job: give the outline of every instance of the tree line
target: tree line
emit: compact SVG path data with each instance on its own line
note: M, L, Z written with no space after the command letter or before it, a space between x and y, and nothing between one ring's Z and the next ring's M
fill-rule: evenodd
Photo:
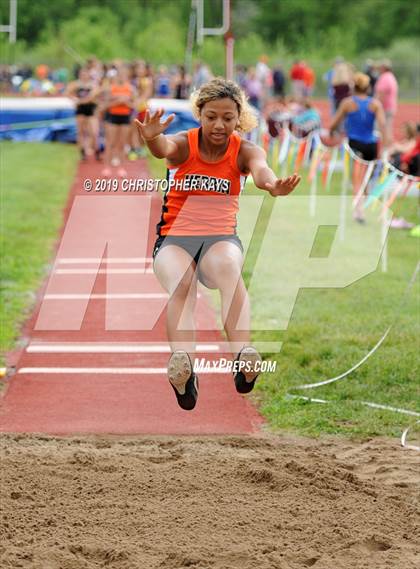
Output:
M398 38L418 37L420 29L420 3L412 0L354 0L347 2L340 0L232 0L232 30L238 40L244 39L251 34L256 34L272 45L280 42L293 52L339 44L340 50L356 54L374 48L385 48ZM85 19L97 15L96 24L100 24L100 12L113 13L114 23L124 42L133 42L137 33L141 33L145 28L162 19L170 19L185 39L191 8L191 0L18 0L18 38L29 47L33 47L51 36L59 34L63 24L85 14ZM220 24L222 0L204 0L206 27ZM8 20L9 0L0 0L0 21L3 25ZM161 35L159 42L172 40Z

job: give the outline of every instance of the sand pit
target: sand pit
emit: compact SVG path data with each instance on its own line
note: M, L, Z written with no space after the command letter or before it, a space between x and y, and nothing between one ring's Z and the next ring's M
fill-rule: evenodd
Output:
M282 436L195 438L122 438L98 437L65 439L18 435L2 435L0 439L1 473L1 530L0 563L1 568L62 569L114 568L119 569L296 569L311 567L318 569L409 569L419 567L418 545L420 541L418 531L419 452L401 449L396 441L377 439L360 444L331 438L320 441Z

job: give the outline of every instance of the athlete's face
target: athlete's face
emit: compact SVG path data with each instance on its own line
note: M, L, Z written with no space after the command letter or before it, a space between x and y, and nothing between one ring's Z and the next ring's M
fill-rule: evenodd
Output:
M203 135L207 138L215 145L221 145L225 144L227 139L232 133L238 124L239 118L238 108L235 102L229 98L223 98L205 103L201 110L200 117Z

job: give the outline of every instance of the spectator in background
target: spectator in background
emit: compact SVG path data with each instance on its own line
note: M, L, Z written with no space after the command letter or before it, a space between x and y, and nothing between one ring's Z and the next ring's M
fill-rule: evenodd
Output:
M313 69L309 65L305 64L304 68L303 79L304 84L303 93L305 99L312 96L315 84L316 77Z
M388 151L390 162L397 168L401 169L402 160L401 159L403 155L407 155L409 153L415 148L416 144L416 139L418 136L419 125L417 125L413 122L405 122L402 126L403 136L402 140L399 141L392 144Z
M209 67L199 60L195 65L195 68L192 81L194 89L199 89L202 85L206 83L212 79L212 73Z
M36 66L35 71L36 78L40 80L41 81L48 79L49 75L49 67L45 64L40 64Z
M270 68L268 65L268 55L263 54L256 65L255 70L256 77L260 81L262 89L261 99L263 104L268 98L269 92L271 88L272 84L272 73Z
M5 64L0 64L0 93L3 94L8 92L11 86L17 89L22 81L22 77L16 73L15 76L20 78L15 86L12 82L12 74L9 66Z
M268 84L271 73L270 67L268 65L268 56L266 55L262 55L259 59L258 63L256 64L255 71L257 77L261 82L263 84Z
M416 133L415 145L412 149L406 152L401 155L401 169L405 172L411 175L416 176L420 176L420 124L417 124Z
M156 97L161 98L169 98L171 95L171 79L166 66L161 64L158 68L158 72L155 79L155 93Z
M247 70L246 66L238 64L235 67L236 72L235 77L235 81L245 92L246 88Z
M125 158L125 148L128 143L131 115L134 108L135 110L135 92L129 80L129 74L128 69L124 66L118 67L116 76L111 78L106 95L107 99L106 104L107 111L105 120L106 122L105 133L106 137L104 161L106 165L101 175L109 177L112 176L111 166L119 167L116 174L121 177L125 177L127 173L123 166L123 162Z
M149 65L142 60L138 60L134 65L131 83L135 94L134 105L134 117L143 122L145 118L148 105L148 101L153 95L153 82L152 73ZM138 131L134 122L131 122L130 127L129 139L130 149L128 156L130 160L134 160L138 157L144 158L146 155L145 144Z
M393 137L393 123L397 108L398 90L398 83L392 71L392 64L390 60L383 60L379 66L380 75L375 86L375 95L381 102L384 109L388 141L392 141Z
M80 68L78 80L70 83L67 89L67 94L74 102L76 106L77 142L80 152L81 159L85 161L94 151L97 161L100 157L98 142L99 126L95 113L97 105L96 98L98 94L98 90L96 84L91 80L88 68Z
M274 138L280 135L281 129L287 127L289 129L293 116L284 97L280 96L272 99L264 110L267 117L267 125L270 136Z
M354 70L352 65L342 60L334 64L332 77L331 81L333 89L334 105L335 110L337 110L341 102L346 98L350 96L353 86L353 80Z
M281 66L282 65L278 64L274 67L272 75L273 89L273 94L275 97L279 97L283 98L285 95L285 86L286 78Z
M260 110L261 106L261 101L263 93L263 88L261 82L258 78L254 67L250 67L248 71L245 87L245 90L249 100L250 104L257 109Z
M354 90L355 94L342 100L330 126L331 137L344 119L345 123L345 131L348 138L348 143L353 152L365 161L372 161L377 158L378 150L377 136L374 132L375 118L377 122L383 138L384 146L388 145L386 135L384 111L380 101L369 96L370 80L366 74L356 73L354 77ZM356 160L353 169L353 194L357 195L366 171L366 164ZM355 222L364 223L363 200L360 198L353 211Z
M74 80L77 80L79 76L80 68L81 70L82 66L79 62L76 62L73 67L72 70L72 75Z
M291 81L292 87L292 93L294 97L302 98L304 94L304 88L305 86L304 81L305 67L304 62L299 60L295 60L290 70L289 75Z
M99 85L103 76L104 72L103 65L100 60L95 57L90 57L87 61L86 67L88 71L90 79L97 85Z
M417 125L411 121L407 121L402 124L401 128L402 134L402 139L397 142L393 143L391 147L388 150L390 155L396 152L404 153L410 151L415 145L417 130Z
M183 65L178 65L178 73L175 78L174 85L174 95L175 99L188 99L190 93L191 85L191 78L187 73Z
M68 71L65 67L52 71L52 80L55 86L55 90L56 94L63 94L66 88L68 81Z
M303 107L301 111L297 115L293 117L291 125L292 125L292 131L296 136L300 137L304 137L315 130L319 130L321 126L321 118L319 113L307 98L303 103Z
M335 99L334 94L334 87L332 82L334 74L334 70L337 65L343 63L344 59L340 56L337 56L334 61L331 68L323 75L323 81L327 83L327 95L330 102L330 112L332 116L334 116L336 109Z
M370 80L370 86L369 95L373 95L375 86L378 76L378 71L376 66L372 59L367 59L365 63L364 72L369 78Z

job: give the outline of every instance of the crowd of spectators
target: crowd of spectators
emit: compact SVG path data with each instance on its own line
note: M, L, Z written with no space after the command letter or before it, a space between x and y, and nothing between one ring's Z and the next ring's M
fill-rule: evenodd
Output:
M114 147L114 154L105 158L107 174L111 165L121 163L123 158L123 148L130 148L131 157L143 153L142 144L133 125L133 118L144 118L147 102L152 97L163 98L188 99L192 91L205 83L214 76L208 64L198 61L190 72L182 65L160 65L156 67L142 60L128 63L118 60L105 64L92 56L83 65L77 64L70 72L67 68L51 69L43 63L33 68L26 66L0 66L0 86L2 94L9 94L17 96L70 96L76 104L80 147L82 159L94 153L99 157L98 136L99 131L115 131L119 134L111 145L108 137L108 148ZM275 135L281 125L286 125L298 136L304 136L321 127L321 117L312 99L316 82L315 70L305 60L295 60L287 72L279 62L270 68L268 56L262 55L254 66L236 65L234 78L246 93L251 104L267 118L270 132ZM367 59L363 70L370 83L367 94L379 100L384 110L388 140L392 144L393 122L397 108L398 86L390 61L384 60L376 63ZM355 66L338 56L329 70L322 78L326 84L332 117L342 102L354 93ZM116 112L124 114L131 119L110 119L108 109L119 106ZM103 128L104 123L112 126Z

